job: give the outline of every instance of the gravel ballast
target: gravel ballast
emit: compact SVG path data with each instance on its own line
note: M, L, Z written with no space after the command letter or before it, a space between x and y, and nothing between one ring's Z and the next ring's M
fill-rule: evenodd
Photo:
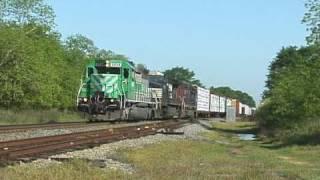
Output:
M199 133L208 132L205 128L198 124L190 124L176 130L176 132L184 132L184 135L170 135L158 134L153 136L149 136L143 137L136 139L129 139L99 146L91 149L80 150L52 156L48 159L38 160L29 164L29 165L39 167L43 166L46 167L50 164L55 164L60 163L54 160L61 159L82 159L94 162L98 162L103 163L103 168L108 169L117 170L121 170L127 173L133 173L134 169L132 165L117 161L115 157L117 152L122 149L135 149L142 148L147 145L159 143L165 141L176 141L186 139L197 140L201 140L205 137L202 137Z
M53 136L81 132L85 132L89 131L100 130L104 129L121 127L126 126L134 126L139 125L146 124L146 122L136 122L138 123L122 124L118 124L114 125L110 124L99 124L99 123L94 125L90 124L88 126L84 127L66 128L46 129L40 129L30 130L22 132L14 132L10 133L0 134L0 142L17 140L24 139L34 138L38 137ZM152 122L147 122L150 123L157 123L160 121L154 121Z

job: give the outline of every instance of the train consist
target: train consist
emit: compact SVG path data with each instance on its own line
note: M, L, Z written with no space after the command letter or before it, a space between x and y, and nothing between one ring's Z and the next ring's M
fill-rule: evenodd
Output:
M169 83L162 73L158 72L154 72L144 75L138 72L133 62L119 59L111 60L91 60L86 67L85 73L78 93L77 102L78 109L83 112L90 114L93 120L102 120L106 121L119 120L143 120L181 118L214 117L239 116L252 116L253 108L243 104L237 100L212 94L206 89L186 83L182 83L175 86Z

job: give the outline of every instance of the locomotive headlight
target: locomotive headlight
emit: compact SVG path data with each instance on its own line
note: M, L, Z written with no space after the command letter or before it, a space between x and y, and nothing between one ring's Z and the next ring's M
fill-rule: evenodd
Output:
M83 98L83 101L86 102L89 100L87 98Z
M106 67L110 67L110 61L108 59L106 62Z
M113 103L114 101L114 99L111 99L110 102Z

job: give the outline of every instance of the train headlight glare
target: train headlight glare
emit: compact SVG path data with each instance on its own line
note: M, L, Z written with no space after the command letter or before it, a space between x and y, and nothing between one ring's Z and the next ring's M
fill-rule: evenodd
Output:
M114 99L111 99L110 102L113 103L114 101Z
M86 98L84 98L83 101L86 102L89 100Z

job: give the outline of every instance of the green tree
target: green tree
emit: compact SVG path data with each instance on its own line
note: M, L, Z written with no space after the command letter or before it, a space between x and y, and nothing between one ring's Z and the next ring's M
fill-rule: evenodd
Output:
M306 39L309 44L316 44L320 43L320 1L318 0L307 0L305 7L307 8L307 12L306 12L302 21L303 23L307 25L307 29L310 33L310 34Z
M0 80L1 84L0 93L0 106L35 108L49 108L53 107L64 108L70 107L74 105L74 93L75 86L73 82L78 81L80 75L76 73L78 64L68 61L68 52L61 43L60 38L60 34L51 30L54 24L54 14L51 7L41 0L5 0L0 2ZM70 84L74 86L69 89Z
M20 26L19 33L15 35L15 39L11 41L7 41L3 40L7 37L3 37L2 41L3 45L9 45L2 49L0 62L0 68L4 68L5 65L9 65L11 63L17 64L17 59L13 56L15 56L14 52L21 51L21 46L24 40L24 36L31 36L36 33L46 33L53 27L54 23L54 19L55 15L51 7L42 0L2 0L0 3L0 27L2 30L2 36L9 36L6 38L13 38L11 33L17 33ZM51 35L60 36L56 33L51 31Z
M261 125L266 128L273 129L286 129L293 132L313 133L315 129L320 128L312 123L319 121L320 113L320 70L319 72L320 64L320 46L316 45L305 47L300 48L290 49L290 53L286 54L286 56L279 56L277 61L281 62L285 62L290 59L290 63L288 63L275 73L272 84L272 88L269 89L269 96L264 101L263 105L260 107L257 115Z
M195 78L195 73L192 71L186 68L180 67L174 67L174 68L167 70L164 73L165 77L169 80L169 82L175 86L177 86L182 83L188 83L200 86L200 87L204 87L203 86L200 81Z
M2 22L19 24L22 25L32 24L36 24L48 27L53 27L54 25L54 21L55 15L53 10L52 7L47 4L46 1L42 0L1 0L0 3L0 18Z
M100 49L99 51L98 49L96 56L95 54L94 58L103 60L114 59L129 60L129 58L124 55L118 54L117 54L114 52L110 50Z
M295 62L295 58L296 60L300 55L297 51L298 48L293 46L289 46L291 47L284 48L283 47L279 53L278 53L276 57L271 63L269 67L269 74L267 75L266 88L267 88L264 92L264 96L263 94L264 99L269 97L272 89L273 89L274 85L277 81L277 78L280 73Z
M58 107L64 102L60 97L63 93L61 83L63 79L60 72L63 68L64 51L55 33L50 34L45 30L47 28L23 26L4 26L0 30L0 42L4 42L0 44L0 53L1 61L0 72L1 82L5 85L1 92L2 101L7 105L33 107ZM30 28L38 30L36 31L29 31ZM24 32L29 32L28 34Z
M112 58L127 59L124 55L120 55L110 51L100 50L95 46L93 41L86 37L78 34L67 38L65 42L61 42L61 35L53 31L54 23L54 13L51 7L43 0L2 0L0 3L0 100L0 106L24 108L71 108L75 107L76 96L80 81L86 62L90 59L108 59Z
M98 59L103 59L101 60L107 59L111 59L114 54L115 53L109 50L101 49L100 51L99 49L96 55L97 60Z
M78 34L67 37L65 44L67 50L84 57L92 57L96 56L98 49L92 40L82 35Z

